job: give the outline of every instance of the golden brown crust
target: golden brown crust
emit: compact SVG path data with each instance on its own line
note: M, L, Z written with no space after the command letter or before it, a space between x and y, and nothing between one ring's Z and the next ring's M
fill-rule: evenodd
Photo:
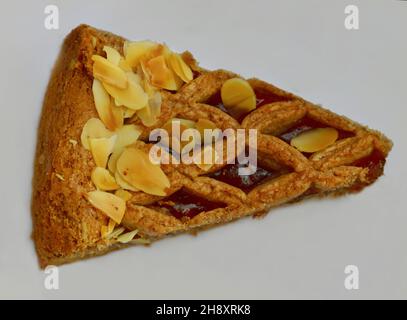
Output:
M158 205L162 197L149 195L142 192L133 192L121 225L131 230L138 229L141 235L152 240L171 234L223 223L248 215L258 215L280 204L304 198L309 195L336 194L353 191L355 187L364 186L372 182L367 177L367 169L352 164L377 149L386 157L392 146L392 142L379 132L371 130L354 122L258 79L249 79L250 85L258 91L269 92L284 98L284 101L264 105L251 113L240 123L219 109L204 103L214 94L219 91L225 81L238 75L224 70L210 71L199 68L190 53L186 52L182 56L200 75L175 94L164 92L163 109L158 124L150 129L145 127L141 139L146 140L150 131L174 117L196 120L202 118L212 120L219 129L258 128L258 145L259 163L273 169L281 169L282 173L278 178L265 182L247 193L238 188L211 178L208 174L222 168L227 160L225 147L223 157L224 161L207 172L194 165L161 165L171 184L168 195L183 188L196 195L218 202L225 203L225 207L201 213L190 219L182 220L175 218ZM33 234L41 267L51 264L61 264L95 255L99 255L124 246L101 238L100 227L107 224L108 218L90 205L84 197L87 192L94 190L90 178L91 171L95 165L90 153L72 140L79 142L83 126L89 118L97 116L92 95L92 71L91 54L101 54L103 45L108 45L122 51L123 38L81 24L67 36L52 74L45 98L38 134L33 190L32 209L34 229ZM308 158L277 137L305 115L335 128L350 132L355 136L340 141ZM149 149L150 145L139 142L135 147ZM136 117L133 122L140 125Z

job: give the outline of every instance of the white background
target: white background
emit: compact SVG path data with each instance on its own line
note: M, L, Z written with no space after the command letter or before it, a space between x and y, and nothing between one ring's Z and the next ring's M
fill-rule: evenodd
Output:
M407 298L407 214L406 210L407 64L407 2L393 0L243 1L186 0L158 1L49 1L3 1L0 17L1 158L0 209L0 298L231 298ZM276 209L263 220L246 219L202 233L197 236L183 235L167 239L147 248L137 247L60 268L60 291L44 290L44 274L39 270L31 237L30 203L32 170L36 131L45 88L64 36L79 23L85 23L114 32L135 40L148 38L168 43L173 50L190 49L204 67L229 69L248 77L254 75L384 132L395 141L395 146L389 158L385 176L361 194L335 199L313 200ZM48 31L43 27L45 4L57 4L60 10L60 30ZM349 4L357 4L360 10L360 31L347 31L344 27L344 7ZM360 268L360 291L347 291L344 287L344 267L351 263Z

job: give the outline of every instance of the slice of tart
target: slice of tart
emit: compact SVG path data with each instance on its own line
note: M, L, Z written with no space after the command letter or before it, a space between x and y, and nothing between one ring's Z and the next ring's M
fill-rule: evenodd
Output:
M358 191L374 182L382 175L386 158L392 147L392 142L383 135L258 79L244 79L238 75L224 70L211 71L200 68L190 52L176 53L165 45L150 41L129 42L120 37L82 24L67 36L49 82L39 127L33 186L32 212L34 229L33 234L41 267L61 264L84 258L103 254L109 251L135 244L146 244L170 234L201 229L249 215L260 215L281 204L317 195L336 195Z

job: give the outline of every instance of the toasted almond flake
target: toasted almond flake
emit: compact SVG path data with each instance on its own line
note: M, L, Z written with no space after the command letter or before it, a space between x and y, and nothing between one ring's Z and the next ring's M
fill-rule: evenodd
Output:
M113 152L114 145L117 137L118 136L114 135L109 138L97 138L89 139L90 148L94 159L97 167L105 168L108 160L109 155Z
M113 99L114 103L116 107L122 107L122 105L117 99Z
M55 176L62 181L66 181L65 180L63 176L63 175L56 173Z
M193 78L193 74L191 69L190 68L184 61L180 55L176 53L171 53L173 54L170 54L168 59L170 65L172 69L183 81L187 83L191 81Z
M147 153L141 150L129 147L124 150L117 162L117 172L132 186L149 194L161 196L165 196L166 194L165 190L170 187L170 182L165 174L162 170L159 165L154 164L151 162Z
M111 172L114 173L116 172L116 164L117 160L123 151L125 147L134 143L137 141L143 129L136 125L130 124L131 125L126 125L117 131L116 130L117 138L113 152L109 159L108 163L108 167Z
M167 66L165 58L163 55L161 55L151 59L146 63L146 67L151 78L151 84L157 87L165 89L174 91L179 89L182 84L176 81L176 76L172 70Z
M115 178L111 175L109 171L104 168L97 167L95 168L94 168L91 175L91 179L94 184L99 190L108 191L112 191L118 189L119 187L115 180Z
M108 61L117 66L118 66L121 60L122 59L120 54L117 50L113 48L108 46L104 46L103 50L106 52L107 58Z
M132 118L135 115L136 111L137 110L133 110L125 107L120 107L122 108L123 116L124 119Z
M101 226L101 235L102 239L106 238L107 237L109 233L108 232L108 227L106 226Z
M122 58L119 62L119 66L123 71L128 72L132 71L132 68L131 67L126 60Z
M161 95L159 92L155 92L153 96L149 99L148 105L144 108L138 111L137 110L137 115L146 127L150 127L156 124L158 120L161 113L161 105L162 101L161 99Z
M117 173L116 172L116 167L117 161L123 151L124 150L116 150L118 151L113 151L113 152L109 158L108 163L108 170L113 174Z
M122 189L131 191L135 192L139 191L139 190L131 185L122 177L118 171L115 172L115 177L116 181Z
M137 229L130 232L125 233L121 235L117 238L117 241L123 244L130 242L138 232L138 230Z
M221 89L221 95L222 101L225 106L234 116L239 117L244 114L247 113L256 108L256 96L253 89L247 81L243 79L239 78L233 78L226 81L223 85Z
M97 55L93 55L92 60L94 61L93 68L93 73L94 77L104 83L115 87L121 89L126 89L128 85L127 77L124 71L116 65L107 60L107 59Z
M116 225L116 223L111 219L110 218L107 226L102 226L101 229L101 235L103 239L107 238L113 231Z
M296 148L301 152L312 153L324 150L326 148L335 143L339 135L337 130L333 128L317 128L304 132L291 140L291 145Z
M159 45L155 43L150 41L139 41L137 42L125 42L124 47L125 58L128 64L132 67L136 67L140 62L144 56L145 56L155 48Z
M74 146L76 146L78 142L77 141L73 139L69 139L69 142Z
M93 83L92 88L96 109L98 113L99 117L108 129L114 131L122 126L124 120L123 113L120 108L114 106L112 99L99 80L94 79Z
M98 138L107 138L112 137L113 133L107 129L101 120L97 118L92 118L87 121L82 130L81 137L81 142L83 146L86 150L90 150L89 139Z
M143 129L139 126L132 124L128 124L130 125L124 125L123 127L116 131L117 138L114 150L123 150L123 148L136 142L141 134Z
M117 191L116 189L115 195L121 198L125 201L127 202L128 201L132 198L132 194L129 192L123 189L118 189Z
M87 193L87 197L89 202L96 208L100 210L109 217L117 223L120 224L123 217L125 213L126 208L126 204L124 200L110 193L102 191L92 191Z
M117 239L117 237L121 235L126 229L123 227L119 227L117 228L106 237L107 240L116 239Z
M107 83L102 83L107 92L115 99L117 103L131 109L136 110L141 109L147 105L148 101L148 96L140 85L134 81L130 80L126 89L121 89Z

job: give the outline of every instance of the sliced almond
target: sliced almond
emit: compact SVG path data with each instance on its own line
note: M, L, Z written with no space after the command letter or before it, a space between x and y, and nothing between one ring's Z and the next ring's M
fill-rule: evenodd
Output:
M115 135L108 138L97 138L89 139L90 148L94 159L96 164L96 166L104 168L106 167L107 161L109 156L113 151L114 146L117 136Z
M296 148L301 152L312 153L320 151L335 143L338 138L338 131L333 128L316 128L318 129L313 129L305 132L299 135L291 140L291 145Z
M125 233L121 235L117 238L117 241L123 244L130 242L138 232L138 230L137 229L130 232Z
M146 66L151 78L151 84L157 87L165 89L174 91L179 89L180 83L176 81L176 76L172 70L168 68L164 55L161 55L156 57L149 60L146 64Z
M112 191L118 189L119 187L115 179L106 168L97 167L92 171L91 178L91 179L94 184L99 190L106 191Z
M121 198L125 201L127 202L128 201L132 198L132 194L129 192L123 189L118 189L117 191L116 189L115 195Z
M123 151L125 147L134 143L137 141L142 131L140 127L136 125L131 124L129 125L125 125L120 129L116 131L117 139L114 147L113 152L108 161L108 167L111 172L114 173L116 172L116 163L119 157Z
M106 238L107 240L116 239L126 230L124 227L119 227L115 229L114 230L114 231L109 234Z
M117 50L113 48L108 46L104 46L103 50L106 52L107 58L108 61L117 66L119 66L119 64L122 58L120 54Z
M109 218L109 222L107 226L102 226L101 229L101 234L102 238L105 238L110 235L113 231L116 225L116 222L114 220L110 219Z
M131 191L135 192L139 191L139 190L128 183L121 175L117 170L115 173L115 177L116 181L118 184L122 189Z
M154 164L151 162L147 153L141 150L133 148L126 148L120 157L117 162L117 171L129 184L142 191L149 194L161 196L165 196L166 194L165 190L170 187L170 182L162 170L159 165Z
M102 121L108 129L113 131L119 128L123 125L123 113L121 109L113 105L112 99L99 80L94 79L92 87L93 94L96 108L99 116Z
M221 89L221 95L222 101L225 107L231 112L233 116L239 117L244 114L247 113L256 108L256 96L254 90L246 80L239 78L233 78L226 81L223 85Z
M168 60L170 65L172 69L183 81L187 83L191 81L193 78L193 74L191 69L190 68L184 61L180 55L176 53L173 53L169 55Z
M93 55L92 60L94 61L93 68L93 74L95 78L101 81L106 84L113 86L120 89L126 89L128 85L127 77L125 72L121 68L109 61L107 59L97 55Z
M123 148L136 142L141 134L143 129L139 126L132 124L128 124L130 125L125 125L121 128L115 132L117 136L117 139L115 145L114 150L123 150Z
M140 41L136 42L125 42L124 49L125 54L125 58L127 62L131 67L135 67L140 63L141 59L157 46L157 44L153 42L149 41Z
M87 121L82 130L81 137L81 142L83 146L86 150L90 150L89 139L98 138L107 138L112 137L113 133L107 129L101 120L97 118L92 118Z
M156 124L161 113L161 105L162 101L161 99L161 95L159 92L155 92L151 98L149 98L149 100L148 105L144 108L138 111L137 110L137 115L146 127L150 127Z
M122 108L123 118L125 119L132 118L136 112L136 110L133 110L126 107L120 107Z
M125 213L126 205L125 201L119 197L107 192L101 191L92 191L87 193L87 197L89 202L96 208L100 210L118 224L120 224Z
M120 60L118 65L123 71L127 72L131 72L132 70L131 66L129 64L125 59L121 58L121 60Z
M148 95L144 91L142 87L136 81L132 81L132 79L129 79L127 88L121 89L113 85L104 82L103 85L106 90L117 102L126 107L134 110L138 110L143 108L147 105L148 101ZM127 74L125 78L127 79Z
M113 174L117 173L116 172L116 167L117 161L123 151L123 149L121 150L113 151L113 152L109 158L108 163L108 170Z

